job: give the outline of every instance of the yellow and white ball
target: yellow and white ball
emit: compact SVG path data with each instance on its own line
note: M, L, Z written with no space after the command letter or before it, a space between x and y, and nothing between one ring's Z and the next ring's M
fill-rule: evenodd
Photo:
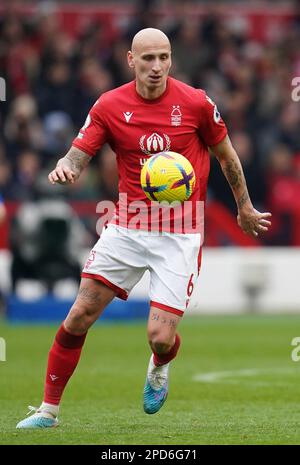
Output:
M164 201L170 203L177 201L183 202L189 199L194 190L196 178L193 167L187 158L180 154L170 151L155 154L149 158L142 168L140 177L142 189L149 200L161 202Z

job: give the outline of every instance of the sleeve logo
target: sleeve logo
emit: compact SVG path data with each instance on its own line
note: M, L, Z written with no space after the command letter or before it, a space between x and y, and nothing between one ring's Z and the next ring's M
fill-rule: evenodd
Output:
M77 136L78 139L82 139L84 135L85 129L89 126L91 122L91 118L89 114L88 114L86 118L85 122L83 126L80 130Z
M219 111L218 110L216 104L214 107L214 116L213 116L215 123L219 124L218 123L220 122L221 116Z
M89 114L88 114L84 124L82 128L81 127L81 131L85 131L85 129L89 126L91 122L91 118Z
M205 95L206 99L214 108L213 118L215 123L218 124L219 124L221 117L220 113L216 105L209 96Z

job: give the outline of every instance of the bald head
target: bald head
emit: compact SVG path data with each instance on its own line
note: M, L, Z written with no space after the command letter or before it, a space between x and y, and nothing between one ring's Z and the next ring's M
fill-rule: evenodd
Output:
M139 31L134 37L132 43L131 49L133 53L139 53L149 47L160 48L167 48L170 52L171 48L170 43L168 37L161 30L153 28L147 28Z
M126 53L129 67L134 70L136 79L136 88L138 93L146 99L152 99L157 98L163 93L166 88L167 79L171 64L171 46L168 38L161 30L152 28L147 28L139 31L134 37L132 43L132 49Z

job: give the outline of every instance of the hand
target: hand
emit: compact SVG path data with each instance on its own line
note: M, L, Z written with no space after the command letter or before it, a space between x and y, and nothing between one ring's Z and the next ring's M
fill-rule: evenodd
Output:
M258 237L259 233L268 231L268 227L271 226L271 222L266 218L269 218L273 215L269 212L261 213L252 207L252 208L243 209L238 211L237 221L242 230L247 234L253 237Z
M66 185L64 184L69 184L74 183L77 178L78 177L74 171L73 169L72 171L71 165L67 160L63 159L57 163L56 167L53 171L52 170L48 176L48 178L49 182L54 185L55 183Z

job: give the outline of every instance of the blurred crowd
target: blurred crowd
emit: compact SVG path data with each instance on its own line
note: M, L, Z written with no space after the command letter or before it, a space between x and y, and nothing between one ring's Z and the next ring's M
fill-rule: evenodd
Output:
M54 167L56 160L65 154L78 130L83 124L89 110L100 94L132 79L132 75L127 66L126 54L134 34L143 27L159 27L170 37L173 51L173 63L171 75L195 87L205 89L208 95L215 101L228 127L231 139L241 159L252 199L258 209L269 209L275 214L273 230L266 240L268 244L291 244L293 215L300 213L300 103L292 101L292 78L300 75L300 22L296 13L285 30L266 43L262 43L249 38L247 28L229 19L225 20L210 6L204 16L185 16L183 7L189 2L174 2L168 16L158 14L154 2L141 2L135 15L119 22L119 27L109 28L106 23L92 21L74 35L68 34L59 19L56 9L47 2L47 8L37 8L34 15L18 15L12 10L4 8L0 21L0 75L6 79L7 102L1 102L0 169L0 192L6 200L33 200L55 195L75 200L117 199L117 178L115 158L109 147L105 146L82 175L79 181L68 189L54 188L47 183L47 172ZM213 160L209 188L209 199L218 199L235 214L236 208L231 192L216 162Z

